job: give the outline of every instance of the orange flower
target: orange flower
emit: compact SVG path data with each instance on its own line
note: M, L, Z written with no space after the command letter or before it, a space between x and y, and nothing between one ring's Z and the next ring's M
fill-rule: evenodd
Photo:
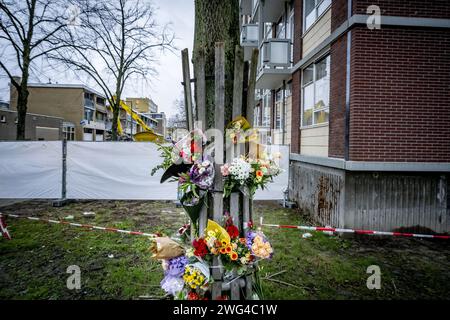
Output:
M226 253L230 253L232 250L231 246L227 246L225 249Z
M229 255L231 259L232 260L234 261L238 259L238 254L235 252L231 252Z
M263 174L262 170L257 170L256 173L257 178L258 177L262 177L263 175Z
M227 248L224 247L220 248L220 252L221 254L225 254L226 253L226 249Z

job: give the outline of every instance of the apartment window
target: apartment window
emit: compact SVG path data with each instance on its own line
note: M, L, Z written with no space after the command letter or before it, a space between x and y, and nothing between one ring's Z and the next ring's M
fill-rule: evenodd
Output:
M84 120L91 121L93 121L94 113L94 109L92 109L85 107L84 110Z
M270 118L271 98L271 94L270 90L266 90L263 97L262 122L262 126L265 127L269 127L270 125Z
M314 64L309 66L303 70L303 80L302 84L303 96L302 122L302 126L307 126L326 123L328 122L329 114L329 103L330 81L330 56L327 57Z
M84 94L85 102L85 106L90 108L94 108L94 95L91 93L89 93L85 92Z
M0 118L0 123L6 123L6 116L4 115L3 114Z
M304 0L304 31L308 30L318 19L327 9L331 4L331 0Z
M283 108L283 90L278 90L275 97L275 129L280 129L282 128Z
M105 113L97 112L96 115L96 121L102 122L106 121L106 115Z
M103 98L97 97L96 99L96 103L102 106L105 106L105 99Z
M74 141L75 139L75 127L70 125L63 125L63 135L65 140L70 141Z
M261 112L261 105L262 104L258 103L254 110L254 126L256 127L260 126Z

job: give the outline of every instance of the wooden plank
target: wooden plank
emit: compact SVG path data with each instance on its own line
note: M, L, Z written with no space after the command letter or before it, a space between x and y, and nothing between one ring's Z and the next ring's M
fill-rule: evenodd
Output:
M253 285L253 280L251 275L247 276L246 275L245 281L246 279L245 294L245 299L247 300L251 300L253 299L252 294L253 296L252 283Z
M244 65L243 50L241 46L237 45L236 44L235 51L234 73L233 94L233 102L232 117L233 119L238 116L242 115L242 103L243 85L244 69Z
M239 280L241 279L239 279L232 281L230 284L230 299L233 300L239 300L240 298L240 293Z
M197 56L196 67L194 71L196 80L195 84L196 92L195 90L196 100L196 120L198 121L198 125L195 127L205 130L207 129L206 114L206 105L205 68L205 61L204 54L201 50Z
M222 296L222 282L220 281L214 281L216 282L212 283L211 293L212 297L212 300L216 300L220 297Z
M230 197L230 214L233 219L234 224L238 227L241 232L242 228L239 219L239 211L240 197L240 193L236 192L234 193L232 193Z
M215 191L212 196L213 204L212 208L213 212L210 214L215 221L220 222L223 215L223 192L223 182L220 170L220 165L223 164L224 156L223 146L224 140L223 136L224 126L225 91L225 58L224 43L216 43L215 50L215 110L214 114L215 124L215 129L219 131L220 135L215 137L215 172L214 187ZM214 280L216 280L212 288L212 298L215 299L222 295L222 286L220 281L223 275L223 270L220 258L214 256L212 264L212 275Z
M247 95L246 117L250 124L253 124L254 118L255 97L256 79L258 63L259 50L257 49L253 49L250 67L249 75L249 79Z
M198 223L199 230L198 233L202 238L204 235L207 224L208 214L207 209L208 211L207 203L205 203L202 208L200 212Z
M187 119L187 126L190 132L193 128L193 111L191 86L190 81L191 81L190 77L189 56L187 48L182 50L182 64L183 80L185 104Z
M247 189L246 191L243 195L243 206L242 210L243 216L244 232L245 234L248 230L247 225L248 222L252 220L251 206L251 202L252 200L249 194L249 191L247 187L245 188Z

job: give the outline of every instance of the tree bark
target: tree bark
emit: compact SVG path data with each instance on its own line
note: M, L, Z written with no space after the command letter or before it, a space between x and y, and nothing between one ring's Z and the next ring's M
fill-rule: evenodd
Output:
M224 42L225 46L225 110L223 110L225 117L225 123L231 121L233 92L234 65L235 47L239 42L239 0L195 0L195 30L193 56L194 71L196 68L196 57L200 51L203 51L205 58L205 75L206 79L205 83L206 99L206 119L207 123L206 128L210 128L214 126L214 115L215 111L214 94L214 66L215 42Z
M26 124L27 106L29 93L28 87L29 71L30 60L29 55L29 50L28 46L25 46L23 56L23 61L22 76L19 88L16 88L18 96L17 103L17 117L16 136L16 140L26 140L25 132Z

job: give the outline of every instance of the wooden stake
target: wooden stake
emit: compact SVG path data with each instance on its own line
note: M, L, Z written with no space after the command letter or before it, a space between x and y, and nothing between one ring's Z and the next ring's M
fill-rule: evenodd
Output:
M188 50L187 48L182 51L182 66L184 91L185 105L187 121L187 126L189 131L192 131L194 127L193 120L193 111L191 86L190 81L191 81L190 76L189 57Z

